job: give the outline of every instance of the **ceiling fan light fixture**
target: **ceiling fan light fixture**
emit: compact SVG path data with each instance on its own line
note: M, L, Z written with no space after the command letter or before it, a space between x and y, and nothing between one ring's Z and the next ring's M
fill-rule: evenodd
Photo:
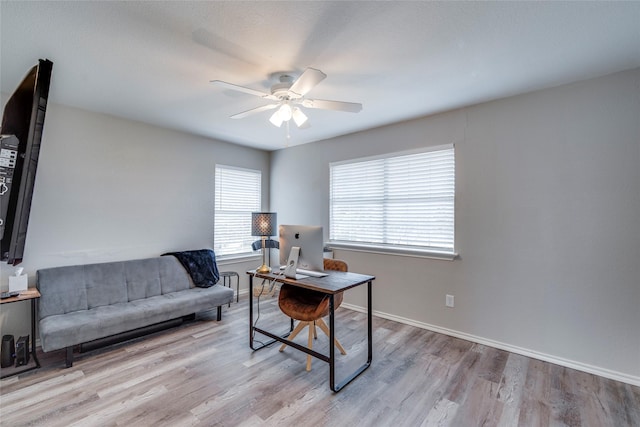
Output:
M283 122L282 116L279 109L274 114L272 114L269 120L273 125L280 128Z
M287 103L283 103L281 107L279 108L279 112L280 116L283 121L287 121L291 120L292 116L292 110L291 106Z
M295 107L292 111L292 117L294 121L298 127L302 126L308 119L307 117L299 108Z

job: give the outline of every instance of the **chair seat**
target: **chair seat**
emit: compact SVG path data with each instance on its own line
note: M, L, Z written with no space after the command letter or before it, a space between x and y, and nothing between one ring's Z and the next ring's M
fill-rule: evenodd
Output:
M312 290L297 288L293 286L284 284L280 289L279 300L280 309L288 316L296 320L305 321L314 321L329 314L329 296L325 294ZM343 294L339 293L334 296L334 310L339 307L343 299Z

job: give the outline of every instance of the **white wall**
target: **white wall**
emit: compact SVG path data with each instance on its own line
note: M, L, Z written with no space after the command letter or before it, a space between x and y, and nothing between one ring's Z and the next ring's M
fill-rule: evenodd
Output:
M280 223L322 224L328 230L329 162L453 142L456 148L456 245L461 258L452 262L338 250L334 255L348 262L351 270L375 275L373 307L378 314L640 385L640 69L497 101L312 144L283 149L272 154L271 209L278 213ZM364 290L348 292L345 303L364 307ZM445 308L445 294L455 295L455 308Z
M151 257L170 251L212 247L214 214L213 189L215 163L219 163L261 170L263 175L263 200L269 201L269 154L265 152L68 107L50 104L47 111L23 263L31 286L35 286L35 273L39 268ZM2 304L0 327L2 334L24 335L29 333L29 303ZM229 269L241 273L258 265L256 259L227 266L220 262L220 270ZM8 277L15 268L1 262L0 288L8 289ZM243 287L247 286L245 275L240 273Z

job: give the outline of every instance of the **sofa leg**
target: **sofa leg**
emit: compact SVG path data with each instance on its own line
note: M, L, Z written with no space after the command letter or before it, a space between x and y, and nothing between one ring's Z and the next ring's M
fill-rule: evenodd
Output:
M217 321L220 321L222 316L222 310L221 306L218 306L217 309Z
M66 347L66 354L65 367L68 368L72 367L73 363L73 346L70 346Z

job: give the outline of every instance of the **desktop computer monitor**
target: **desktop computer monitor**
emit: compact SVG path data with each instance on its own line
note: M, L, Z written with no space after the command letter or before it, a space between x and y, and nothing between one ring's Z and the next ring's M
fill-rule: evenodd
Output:
M280 265L286 265L292 247L299 247L300 251L298 259L298 268L315 271L324 271L323 250L324 246L322 226L286 225L279 225L280 252Z

